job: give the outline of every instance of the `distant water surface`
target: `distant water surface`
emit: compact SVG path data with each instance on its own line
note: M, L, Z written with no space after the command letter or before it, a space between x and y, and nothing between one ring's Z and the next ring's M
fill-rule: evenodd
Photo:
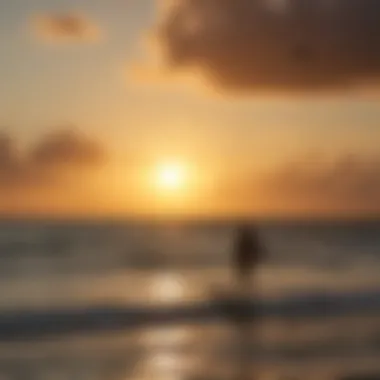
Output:
M228 292L234 286L228 263L234 226L230 222L178 224L106 223L2 221L0 225L0 307L2 312L19 309L47 310L98 305L147 305L160 307L192 302L206 302L217 292ZM144 330L112 333L13 343L0 343L0 374L9 379L34 377L93 378L112 380L118 377L138 379L190 379L208 371L208 377L220 378L236 370L236 331L229 323L204 326L171 326L163 328L148 327ZM329 295L341 292L347 294L380 292L380 220L340 222L267 222L259 224L259 231L269 253L257 272L256 287L251 294L264 299L319 293ZM357 315L330 319L286 321L263 321L256 327L248 354L254 368L263 379L289 375L299 379L336 378L341 373L357 370L380 370L380 315L362 314Z

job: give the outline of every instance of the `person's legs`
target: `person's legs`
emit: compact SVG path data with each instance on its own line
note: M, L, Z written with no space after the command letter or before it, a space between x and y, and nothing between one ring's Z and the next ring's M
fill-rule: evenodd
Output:
M250 268L244 267L246 268L241 268L237 274L237 280L238 288L240 295L248 296L250 292L251 288L251 272Z
M254 287L254 283L253 268L247 266L237 274L238 296L240 298L241 304L239 319L237 326L237 330L239 338L239 356L238 369L236 379L239 380L253 380L255 377L251 360L252 348L252 344L255 338L256 328L256 309L252 310L251 298Z

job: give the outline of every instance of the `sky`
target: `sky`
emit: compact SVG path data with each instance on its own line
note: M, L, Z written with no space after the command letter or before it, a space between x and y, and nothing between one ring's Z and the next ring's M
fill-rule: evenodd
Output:
M380 212L380 110L377 89L380 72L380 9L377 0L196 0L14 0L0 2L0 120L2 126L0 140L0 212L5 214L100 215L132 215L175 212L182 214L232 215L237 214L369 214ZM151 188L147 183L155 176L154 169L168 161L191 167L188 184L175 193Z

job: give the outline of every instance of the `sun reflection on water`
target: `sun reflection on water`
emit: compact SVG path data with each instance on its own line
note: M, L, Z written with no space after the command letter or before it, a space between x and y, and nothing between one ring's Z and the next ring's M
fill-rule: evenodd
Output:
M155 276L150 283L149 290L149 297L150 301L155 301L161 303L175 303L181 301L185 295L185 288L184 283L180 275L175 274L171 273L162 273Z

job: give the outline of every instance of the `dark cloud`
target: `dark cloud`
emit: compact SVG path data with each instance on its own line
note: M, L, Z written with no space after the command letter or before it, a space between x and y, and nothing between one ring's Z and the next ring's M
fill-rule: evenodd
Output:
M105 158L105 153L100 145L96 142L70 130L63 130L45 137L36 144L31 154L31 160L38 165L43 166L87 166L102 163Z
M78 133L68 130L60 130L44 137L28 150L24 152L19 151L16 141L10 135L4 134L0 134L0 189L21 189L35 187L54 185L58 184L65 180L67 172L72 176L81 175L87 171L98 167L106 161L107 156L104 147L92 140Z
M1 133L0 136L0 188L7 187L12 187L15 185L19 185L26 182L30 182L31 176L31 171L27 169L23 162L20 154L14 141L10 135L5 133Z
M170 2L164 1L162 18L154 33L163 54L165 64L171 71L182 70L200 72L210 83L223 91L252 92L260 90L289 91L313 91L340 90L365 85L378 85L380 77L380 2L376 0L179 0Z
M13 143L12 139L9 135L5 133L0 133L0 173L6 172L14 168L15 165L18 165L18 156L16 148Z
M324 210L355 210L380 211L380 156L373 158L349 155L331 162L315 159L298 160L286 165L269 176L263 183L266 195L294 205L299 205L307 209L311 210L320 208Z
M33 20L33 25L37 35L45 39L55 42L93 42L99 39L100 33L98 26L92 21L81 14L67 13L62 13L60 14L46 14L37 16Z

